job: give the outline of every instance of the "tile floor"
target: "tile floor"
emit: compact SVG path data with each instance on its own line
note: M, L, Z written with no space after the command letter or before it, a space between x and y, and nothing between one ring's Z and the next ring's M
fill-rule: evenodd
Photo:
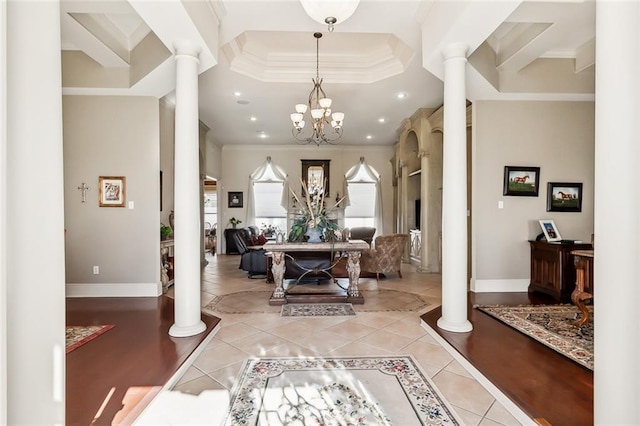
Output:
M208 311L222 319L219 330L201 351L193 363L172 388L154 402L138 420L137 424L151 424L155 422L172 422L171 417L182 424L195 423L206 420L207 424L216 424L223 419L236 377L245 361L250 357L271 356L345 356L412 355L450 403L466 425L517 425L521 424L459 363L421 326L420 315L439 305L441 296L440 275L418 273L413 266L403 263L401 280L394 273L378 282L374 279L360 279L359 289L365 290L365 305L354 305L357 317L286 318L280 317L280 307L268 306L267 299L274 286L261 279L248 279L243 271L238 270L239 256L207 255L209 265L205 268L202 284L202 304ZM366 294L376 290L392 290L390 299L375 297L366 298ZM208 407L198 417L194 412L199 400ZM176 411L169 407L184 407ZM232 293L244 292L239 296Z

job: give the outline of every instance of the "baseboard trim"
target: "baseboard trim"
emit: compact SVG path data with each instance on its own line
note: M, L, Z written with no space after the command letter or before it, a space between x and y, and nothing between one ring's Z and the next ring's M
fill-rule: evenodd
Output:
M162 293L162 286L158 283L66 283L66 297L159 297Z
M477 280L472 279L470 284L471 290L477 293L498 292L527 292L530 281L529 279L511 279Z

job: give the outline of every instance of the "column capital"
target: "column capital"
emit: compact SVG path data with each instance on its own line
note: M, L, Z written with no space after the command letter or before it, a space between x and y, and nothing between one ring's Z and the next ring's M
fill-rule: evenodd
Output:
M201 51L201 47L190 41L186 40L178 40L173 42L173 46L175 50L175 56L191 56L198 60L199 55Z
M452 43L448 45L443 49L442 53L445 61L451 59L458 58L462 58L466 59L466 56L469 49L469 45L462 42Z

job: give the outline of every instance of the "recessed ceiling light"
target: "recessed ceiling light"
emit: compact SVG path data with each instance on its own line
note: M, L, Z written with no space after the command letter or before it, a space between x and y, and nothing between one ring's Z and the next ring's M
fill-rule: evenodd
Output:
M379 123L383 123L385 122L385 118L383 117L379 118L378 121Z
M398 99L403 99L407 97L407 94L403 92L400 92L396 95Z
M266 131L260 130L258 132L257 130L258 136L259 137L263 139L267 138L269 136L264 132Z
M241 105L245 105L249 104L249 101L245 100L238 100L237 103Z
M258 119L256 117L252 116L251 118L250 116L250 121L254 122Z
M234 96L238 97L241 96L241 93L237 91L235 91L234 94Z
M367 135L366 138L367 139L369 140L373 138L372 135Z

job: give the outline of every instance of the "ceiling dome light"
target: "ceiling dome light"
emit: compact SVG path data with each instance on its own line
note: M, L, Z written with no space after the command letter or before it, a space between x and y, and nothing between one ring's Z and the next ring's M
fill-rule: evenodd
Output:
M328 24L328 31L332 32L335 24L341 23L348 19L355 12L360 0L300 0L301 3L306 13L314 20L322 24Z
M396 95L398 99L403 99L407 97L407 94L403 92L400 92Z

